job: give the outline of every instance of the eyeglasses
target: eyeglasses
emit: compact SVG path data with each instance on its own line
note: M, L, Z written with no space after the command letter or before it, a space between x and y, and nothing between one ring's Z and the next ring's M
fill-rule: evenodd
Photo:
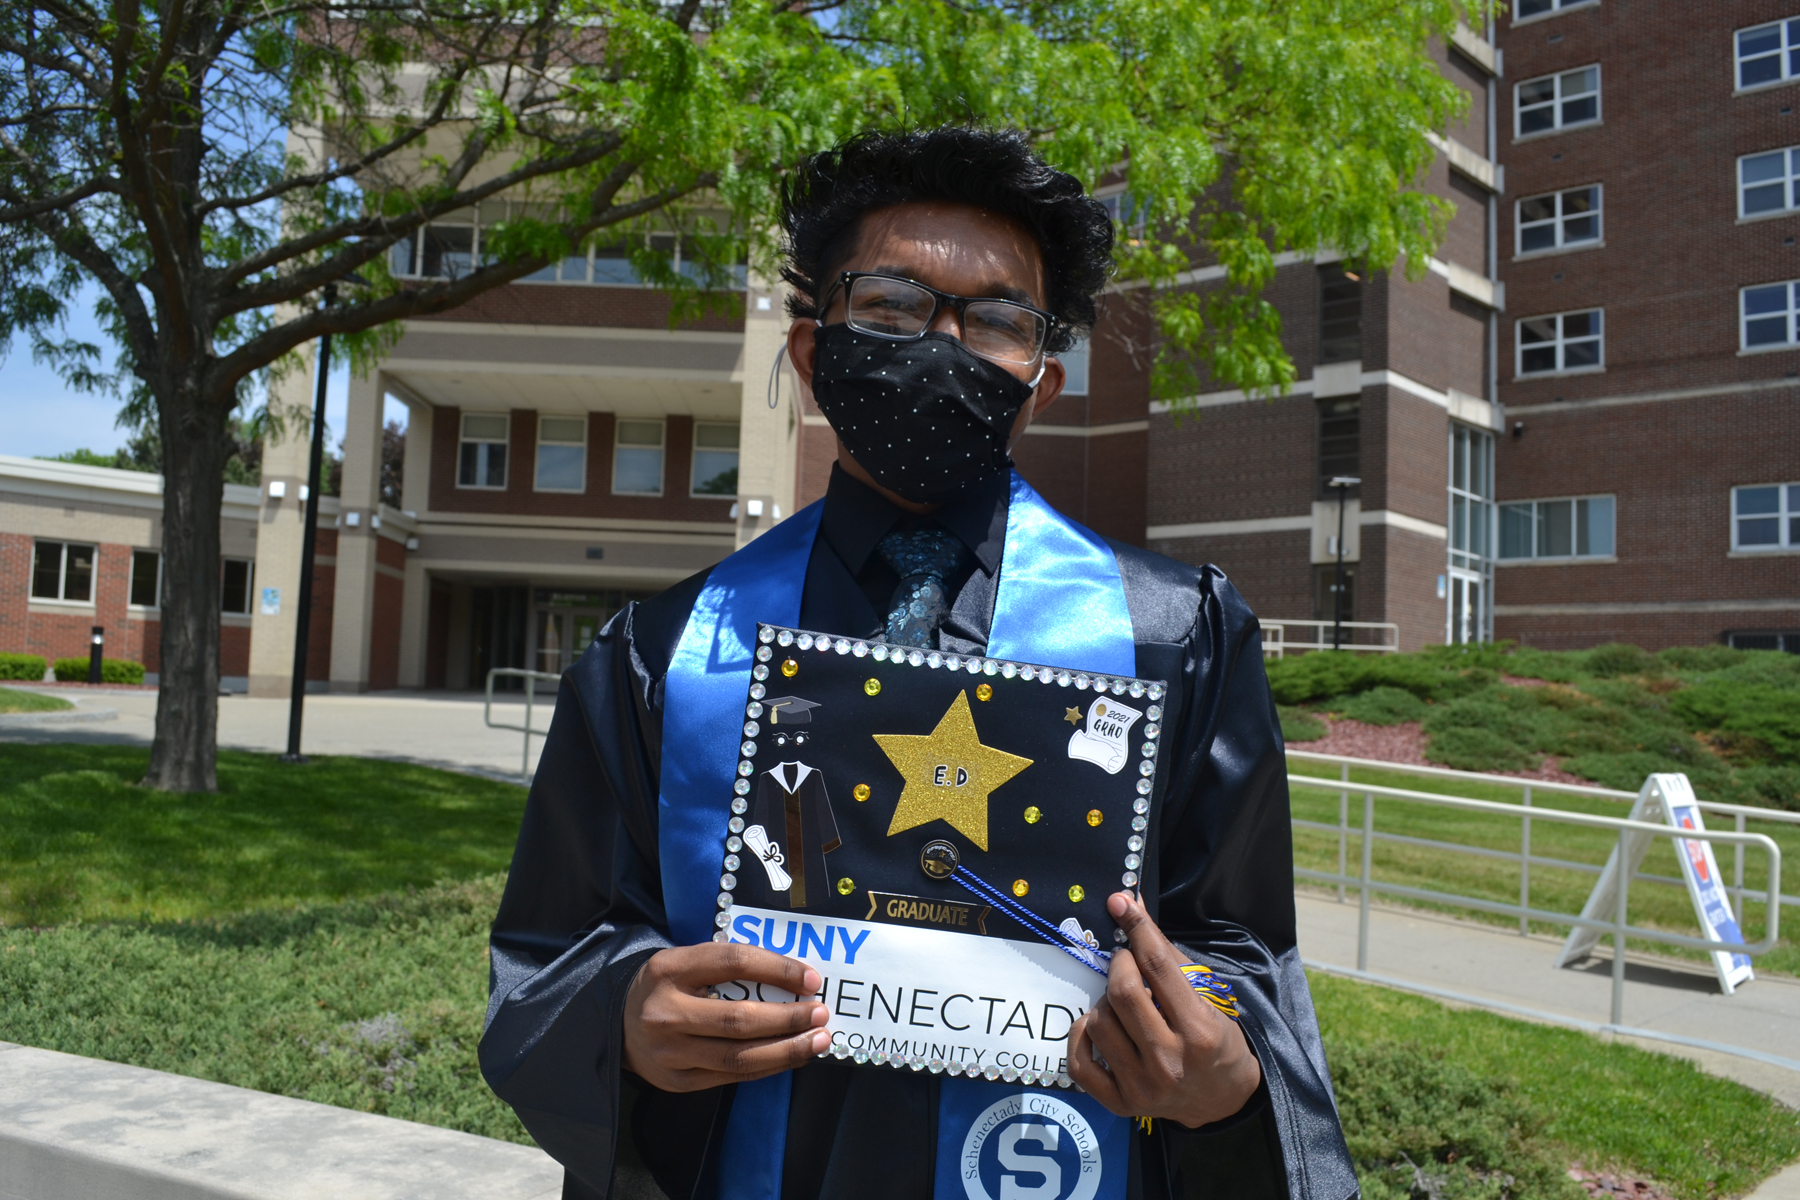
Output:
M847 293L846 322L853 330L893 340L916 340L927 332L942 306L955 310L962 330L961 340L970 351L1000 363L1031 365L1040 358L1057 319L1048 312L1014 301L956 296L898 276L865 272L844 272L826 293L819 308L822 315L841 287Z

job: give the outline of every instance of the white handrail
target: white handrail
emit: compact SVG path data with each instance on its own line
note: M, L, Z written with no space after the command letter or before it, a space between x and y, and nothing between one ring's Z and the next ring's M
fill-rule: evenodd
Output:
M1347 651L1390 654L1399 652L1398 624L1387 622L1367 622L1320 620L1294 620L1263 618L1258 621L1265 635L1263 645L1264 656L1280 659L1290 650L1334 650L1328 631L1335 626L1346 632L1340 648ZM1307 627L1317 631L1317 641L1301 641L1290 638L1287 632L1289 627ZM1382 632L1385 640L1375 643L1353 641L1356 630L1373 630Z
M1631 803L1637 798L1635 793L1589 785L1578 785L1530 778L1463 771L1455 769L1325 754L1288 748L1289 759L1340 766L1341 781L1347 780L1349 768L1355 766L1440 779L1467 781L1488 786L1508 786L1521 789L1524 806L1531 807L1534 792L1547 792ZM1735 832L1745 832L1748 819L1800 826L1800 813L1699 799L1698 806L1703 811L1734 817ZM1532 862L1563 865L1530 856L1530 817L1525 817L1521 832L1522 846L1521 905L1527 902L1529 890L1529 868ZM1736 916L1742 922L1744 864L1742 846L1734 847L1734 881L1728 892L1736 901ZM1800 896L1781 895L1779 903L1800 908ZM1639 873L1636 877L1663 883L1669 881ZM1525 933L1525 922L1521 920L1521 933Z
M1288 773L1289 787L1362 792L1364 800L1359 874L1350 877L1341 864L1337 873L1295 868L1295 876L1338 886L1341 897L1345 888L1356 887L1360 897L1357 970L1367 972L1370 905L1375 893L1501 915L1570 926L1610 931L1614 937L1612 1024L1623 1024L1624 944L1629 937L1712 952L1765 954L1778 944L1781 903L1770 903L1780 896L1781 847L1765 834L1736 831L1690 830L1630 819L1410 790L1363 783L1349 784L1347 764L1340 780ZM1373 880L1372 844L1376 841L1375 802L1376 797L1492 815L1611 830L1618 834L1619 862L1625 863L1625 834L1634 832L1673 839L1697 840L1763 848L1770 864L1765 891L1759 893L1765 904L1765 934L1759 942L1721 942L1630 924L1627 918L1628 885L1617 888L1617 907L1612 921L1533 907L1527 899L1511 904ZM1494 855L1504 853L1443 843L1446 849Z
M560 674L517 668L492 668L487 672L484 711L484 721L487 727L520 731L524 733L521 766L521 780L530 781L530 740L533 735L545 736L548 731L532 728L532 717L537 681L560 683ZM524 689L525 701L525 723L521 725L494 720L492 714L495 681L497 677L511 677L522 678L528 681Z

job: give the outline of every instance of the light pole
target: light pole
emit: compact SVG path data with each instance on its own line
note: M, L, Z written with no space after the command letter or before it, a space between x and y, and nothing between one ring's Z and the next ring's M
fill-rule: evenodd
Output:
M312 422L308 477L303 504L303 539L291 688L287 747L281 762L302 763L306 760L301 753L301 737L308 656L318 510L321 487L327 389L330 366L331 335L327 332L321 335L316 364L316 393ZM328 309L337 299L337 283L324 285L322 307Z
M1343 619L1345 506L1348 488L1360 485L1360 478L1340 475L1332 477L1327 485L1337 490L1339 505L1338 530L1336 540L1336 560L1334 594L1334 631L1333 650L1341 650L1341 628Z

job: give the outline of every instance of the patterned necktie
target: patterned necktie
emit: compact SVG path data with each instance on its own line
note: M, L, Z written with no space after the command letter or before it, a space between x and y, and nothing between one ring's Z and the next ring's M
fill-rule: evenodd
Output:
M878 543L878 552L900 577L887 617L886 640L890 643L932 648L936 646L937 634L950 608L945 581L957 574L970 555L962 540L939 528L890 533Z

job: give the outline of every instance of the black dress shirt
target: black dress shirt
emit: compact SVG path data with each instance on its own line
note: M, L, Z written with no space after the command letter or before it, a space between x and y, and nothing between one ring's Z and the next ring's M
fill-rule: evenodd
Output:
M644 959L671 944L663 902L656 829L665 674L707 572L617 615L564 677L491 941L492 991L480 1056L483 1074L542 1146L567 1167L566 1197L713 1197L732 1087L675 1095L648 1086L623 1069L622 1006ZM1131 613L1139 677L1168 679L1157 854L1146 857L1143 893L1162 929L1194 959L1230 975L1244 1011L1243 1028L1262 1066L1264 1086L1237 1119L1194 1132L1166 1120L1132 1136L1130 1200L1220 1196L1241 1200L1343 1200L1356 1192L1295 941L1291 844L1283 750L1254 617L1223 575L1112 542ZM928 1074L865 1068L827 1057L794 1072L781 1200L925 1200L932 1195L938 1079ZM879 637L897 577L875 549L882 536L917 520L835 468L806 575L800 625L841 636ZM938 641L941 649L968 654L985 650L1003 558L1008 488L1005 474L930 518L972 550Z

